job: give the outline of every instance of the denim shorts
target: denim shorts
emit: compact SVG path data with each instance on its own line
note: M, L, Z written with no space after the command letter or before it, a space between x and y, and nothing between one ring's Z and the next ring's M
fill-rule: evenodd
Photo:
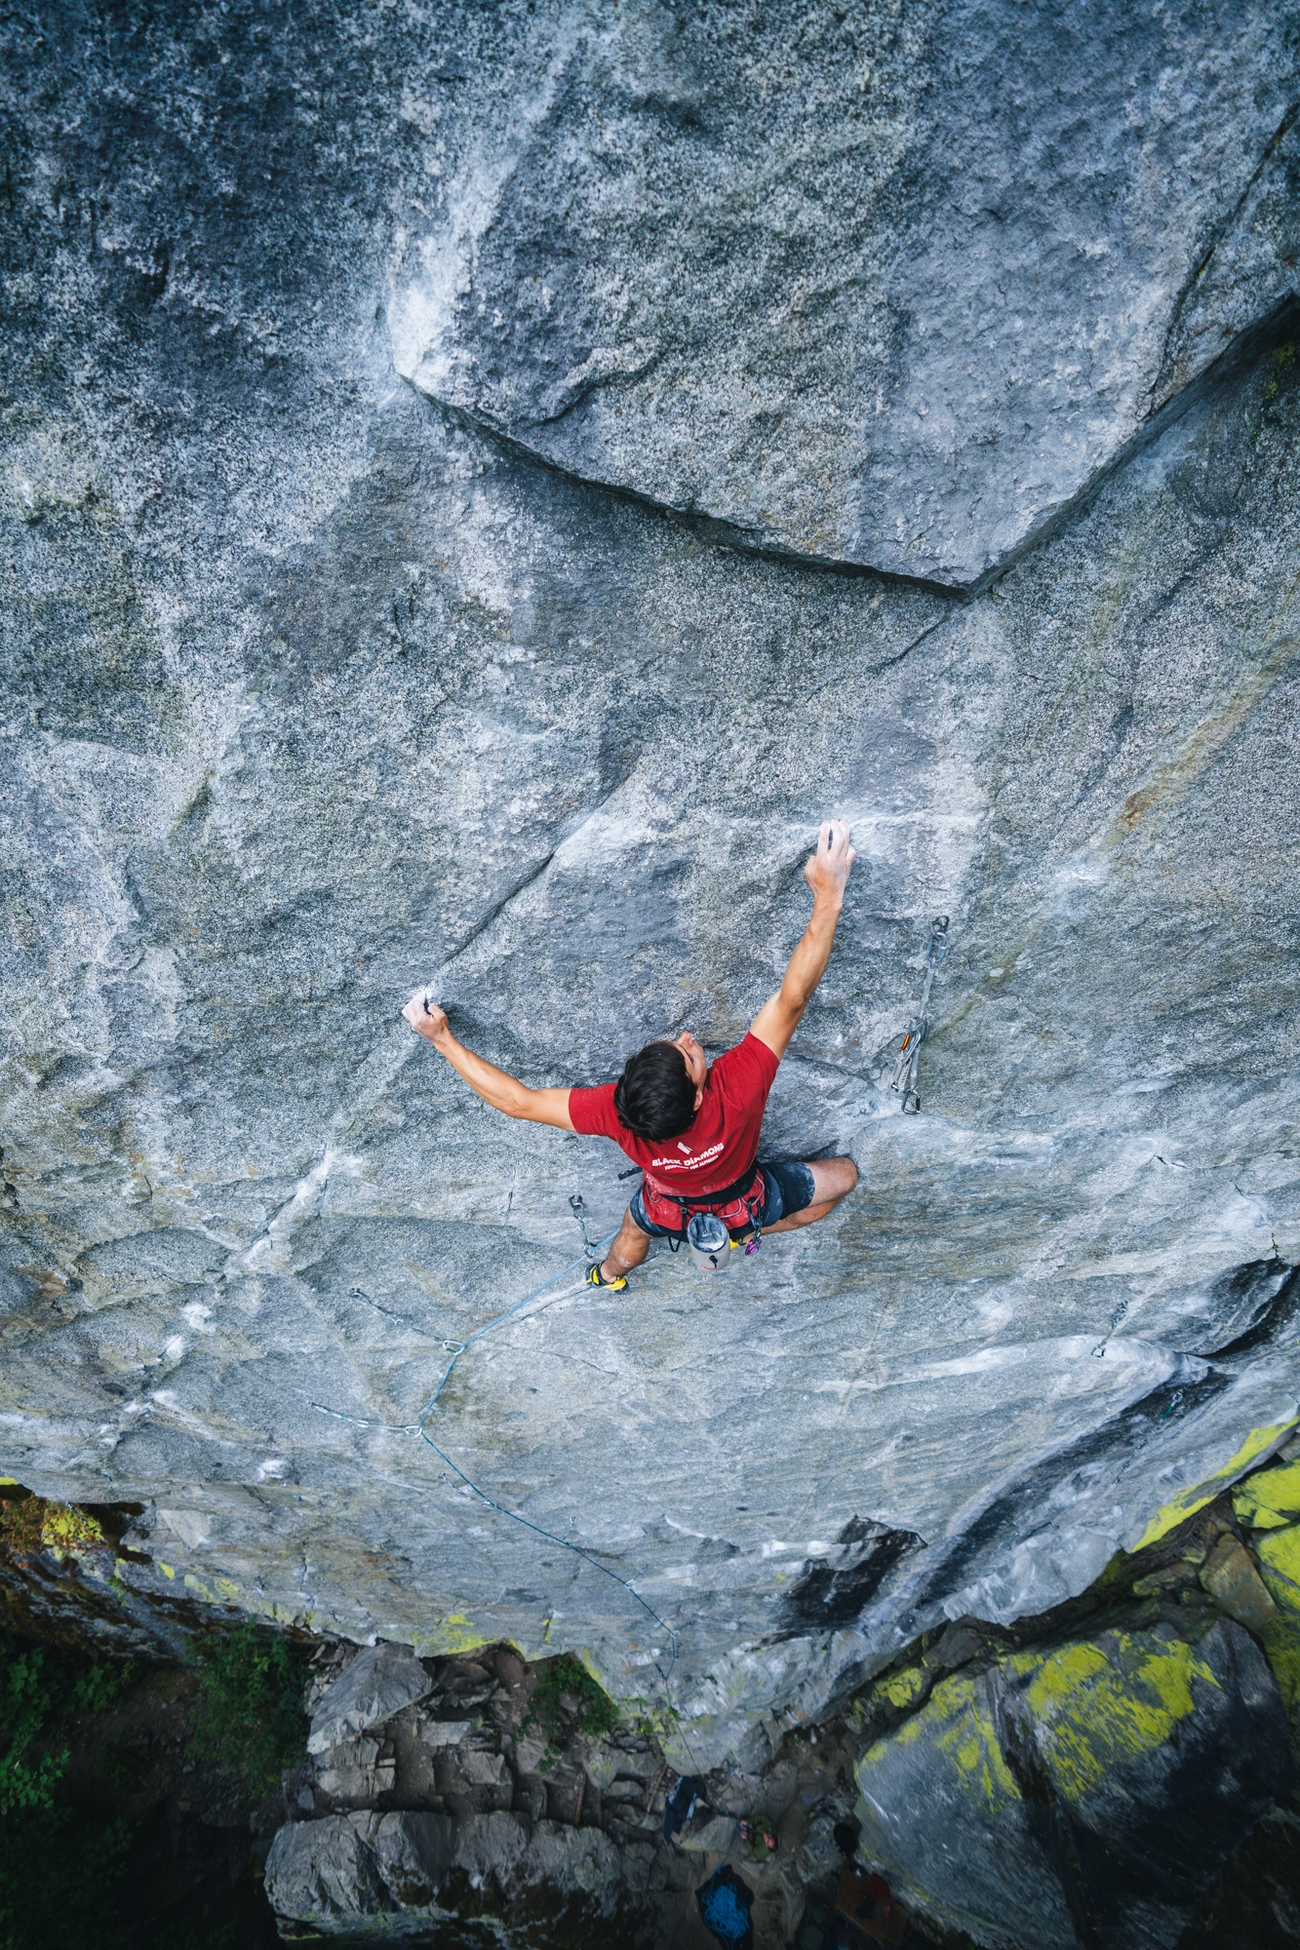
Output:
M782 1218L807 1208L815 1199L813 1174L807 1164L796 1160L760 1165L766 1194L759 1216L760 1229L774 1224ZM639 1189L630 1204L630 1213L637 1226L649 1236L679 1237L682 1228L673 1228L654 1223L646 1215Z

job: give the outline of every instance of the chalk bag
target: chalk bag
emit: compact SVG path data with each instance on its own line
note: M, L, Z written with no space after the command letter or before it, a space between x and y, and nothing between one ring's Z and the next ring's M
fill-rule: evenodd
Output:
M730 1236L726 1227L718 1216L711 1212L699 1212L692 1216L687 1227L687 1241L694 1264L703 1272L718 1272L726 1270L730 1263Z

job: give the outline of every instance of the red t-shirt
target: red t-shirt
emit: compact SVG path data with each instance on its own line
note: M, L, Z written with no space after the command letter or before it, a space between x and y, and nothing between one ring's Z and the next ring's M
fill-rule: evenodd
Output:
M614 1105L614 1084L569 1091L569 1114L576 1132L612 1138L643 1170L651 1181L680 1196L704 1196L734 1183L754 1164L766 1101L780 1064L776 1054L749 1032L741 1043L716 1060L707 1073L702 1102L690 1126L678 1137L651 1141L633 1133L620 1124Z

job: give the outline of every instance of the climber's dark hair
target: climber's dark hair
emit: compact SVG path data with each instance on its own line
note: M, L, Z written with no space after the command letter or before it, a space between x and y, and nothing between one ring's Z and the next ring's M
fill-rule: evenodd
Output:
M633 1133L653 1141L675 1137L686 1130L695 1117L695 1090L681 1050L668 1041L655 1041L646 1046L629 1059L615 1088L614 1105L620 1122Z

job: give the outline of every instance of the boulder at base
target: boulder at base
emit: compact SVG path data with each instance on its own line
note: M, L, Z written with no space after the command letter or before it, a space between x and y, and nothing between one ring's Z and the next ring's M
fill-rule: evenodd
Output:
M1052 1652L1016 1655L973 1677L953 1677L938 1687L923 1710L864 1754L857 1767L863 1852L908 1903L985 1944L1028 1950L1080 1950L1100 1939L1114 1950L1153 1950L1177 1942L1202 1891L1272 1801L1290 1788L1292 1778L1283 1705L1268 1664L1247 1631L1223 1618L1192 1644L1164 1625L1148 1633L1111 1632Z
M631 1883L643 1887L651 1851L635 1846L621 1850L598 1829L579 1830L542 1820L531 1827L514 1814L500 1812L459 1820L428 1812L360 1812L285 1825L275 1836L266 1865L265 1891L282 1927L301 1935L303 1928L327 1936L404 1937L417 1928L462 1916L476 1906L468 1891L486 1890L483 1900L492 1914L540 1887L594 1917L614 1918L628 1899Z
M423 1667L409 1647L382 1642L362 1650L320 1700L313 1713L308 1744L308 1752L317 1756L359 1732L380 1724L427 1693L431 1684Z

